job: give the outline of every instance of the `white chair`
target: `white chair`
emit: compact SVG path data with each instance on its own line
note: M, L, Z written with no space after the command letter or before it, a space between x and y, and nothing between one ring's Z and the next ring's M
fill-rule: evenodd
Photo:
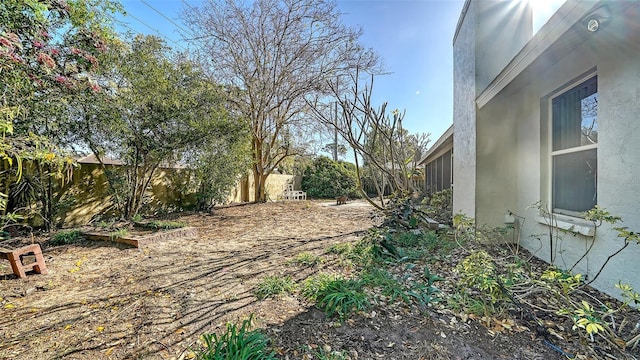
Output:
M294 185L292 184L286 184L284 191L283 189L282 198L284 200L306 200L306 192L297 190L294 190Z

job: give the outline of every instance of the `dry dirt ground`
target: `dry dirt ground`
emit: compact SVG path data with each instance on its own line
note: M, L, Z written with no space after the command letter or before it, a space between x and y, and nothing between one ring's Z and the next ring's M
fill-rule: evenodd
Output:
M171 240L150 244L142 249L108 242L90 241L55 247L42 243L49 275L30 275L21 281L13 275L7 261L0 261L0 359L189 359L191 348L197 348L200 336L206 332L221 332L227 322L237 323L253 313L256 327L263 328L282 359L312 359L314 351L339 350L353 359L557 359L563 358L530 331L491 334L476 321L458 318L455 314L442 311L425 314L399 306L374 307L370 313L358 315L342 324L329 318L298 295L262 300L253 295L263 277L271 275L290 276L298 282L319 271L330 271L348 276L352 269L341 264L337 257L326 253L327 247L336 243L355 242L373 225L372 208L364 203L352 202L346 205L314 201L246 205L217 209L211 213L183 214L175 218L199 229L197 237ZM324 257L320 267L301 267L287 262L303 251Z

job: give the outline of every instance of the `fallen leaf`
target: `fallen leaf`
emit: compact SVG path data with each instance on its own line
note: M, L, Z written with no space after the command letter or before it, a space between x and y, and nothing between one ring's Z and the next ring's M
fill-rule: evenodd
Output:
M5 305L4 304L4 309L12 309L16 307L13 304L9 303Z
M100 332L104 331L105 327L101 326L98 326L96 329L96 331Z

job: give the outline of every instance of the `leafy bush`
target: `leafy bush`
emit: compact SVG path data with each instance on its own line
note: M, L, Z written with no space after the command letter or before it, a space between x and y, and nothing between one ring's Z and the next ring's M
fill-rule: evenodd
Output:
M236 324L227 324L226 332L219 336L215 334L206 334L202 336L205 343L205 349L197 353L197 358L204 360L265 360L276 359L274 352L268 348L269 340L264 334L257 330L250 330L253 317L253 314L248 319L244 320L239 328Z
M78 241L82 236L82 231L75 229L67 230L60 231L54 234L51 238L48 243L51 245L55 246L74 243Z
M258 286L256 293L256 295L259 299L263 299L285 293L292 293L295 289L295 284L290 276L285 277L273 276L266 276L263 280Z
M340 196L347 196L351 198L359 198L360 194L357 187L357 181L355 169L355 165L347 162L335 161L323 156L316 158L312 166L306 168L302 180L302 189L307 192L308 196L319 198L334 198Z
M504 311L509 306L510 302L508 290L520 282L526 281L523 276L523 270L518 267L509 266L509 272L505 274L497 267L495 259L484 250L474 251L455 267L455 271L460 275L459 286L459 292L467 293L484 303L483 315L488 315Z

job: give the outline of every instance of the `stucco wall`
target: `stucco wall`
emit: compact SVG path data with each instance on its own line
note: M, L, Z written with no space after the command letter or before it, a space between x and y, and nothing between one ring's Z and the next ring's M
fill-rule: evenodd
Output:
M301 190L301 177L287 174L272 174L268 176L266 184L266 193L268 201L275 201L279 199L287 184L293 184L295 190ZM255 201L255 196L254 192L255 182L251 173L247 178L240 180L236 186L231 192L228 201L237 203L245 201ZM243 182L249 182L245 187L244 191L248 192L245 196L243 201Z
M83 225L87 223L98 214L108 214L112 205L107 179L99 164L81 164L79 169L75 169L71 182L61 189L59 204L61 208L60 214L62 225L67 226ZM196 200L193 194L194 189L189 189L189 181L190 175L186 169L158 169L151 183L151 189L146 196L151 208L156 210L163 209L188 208L194 205ZM114 165L106 165L110 168Z
M589 279L596 274L609 256L622 247L623 242L607 223L598 229L595 238L571 233L555 232L550 245L549 227L536 220L540 211L530 206L538 202L547 208L551 198L549 140L549 101L552 96L591 73L596 72L598 77L598 204L625 221L617 226L626 226L633 231L640 230L640 160L640 120L640 44L637 31L630 31L621 9L614 6L611 25L594 34L581 32L578 26L560 41L570 41L550 49L485 106L478 111L480 124L491 118L497 124L515 123L515 132L499 130L490 133L495 138L490 140L484 126L479 125L477 184L479 194L489 184L487 196L478 194L477 209L479 219L490 213L486 219L500 226L500 216L507 210L498 208L504 204L518 215L523 216L521 238L522 244L543 260L548 261L553 253L557 266L566 269L572 267L595 240L591 254L577 264L574 271L586 274ZM619 281L629 283L640 291L640 262L640 245L632 244L609 262L594 286L614 296L621 295L614 285ZM496 167L491 167L490 161L509 163L512 155L515 160L515 202L508 197L490 196L490 191L500 184L510 186L495 175ZM509 144L511 135L518 139L513 153L505 152L506 147L491 149L488 142ZM579 219L557 216L558 220L591 225ZM640 5L636 4L632 8L637 13ZM492 152L484 156L485 149Z
M453 213L463 213L471 218L475 216L476 160L476 131L475 122L476 114L475 99L476 95L475 88L475 34L477 3L471 0L467 5L466 12L462 16L453 46L454 72L453 78L454 82L454 98L453 121L454 127L453 146L454 150L453 157L453 181L454 185L453 198Z
M479 95L513 58L532 36L532 13L529 1L479 0L473 1L477 10L476 43L476 91Z
M516 198L517 173L516 168L518 153L517 142L517 130L516 126L517 120L522 114L522 107L516 105L504 98L499 98L477 111L477 173L476 184L478 191L476 191L476 224L502 225L507 209L515 208Z

